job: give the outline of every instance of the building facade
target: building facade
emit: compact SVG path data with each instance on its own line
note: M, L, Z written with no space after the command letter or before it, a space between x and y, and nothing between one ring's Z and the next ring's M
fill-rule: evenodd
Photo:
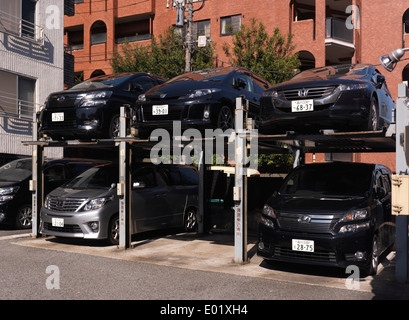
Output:
M21 141L32 141L32 127L33 113L38 112L49 94L54 91L63 89L64 50L63 37L64 6L62 0L0 0L0 136L1 145L0 152L0 165L17 157L31 155L32 147L23 145ZM61 149L46 150L46 156L53 157L58 157L62 155Z
M222 1L210 0L193 0L194 9L193 24L193 34L195 41L200 34L216 44L217 66L228 65L228 59L223 52L223 44L232 42L232 34L243 24L249 24L252 18L262 21L270 33L277 26L283 34L293 34L293 41L302 64L301 69L346 63L369 63L378 65L380 56L398 48L409 46L409 3L405 0L395 0L392 5L389 1L375 0L227 0ZM152 38L162 34L171 26L176 24L176 3L184 0L75 0L75 16L65 18L64 41L67 49L75 58L75 73L77 80L112 72L110 61L116 51L121 51L121 45L125 40L143 46L150 46ZM386 76L387 83L394 99L397 99L397 87L400 82L409 80L409 62L402 61L391 74L379 66L380 71ZM379 158L387 157L389 163L394 163L394 154L382 154L370 155L360 154L358 158L362 161L375 161Z

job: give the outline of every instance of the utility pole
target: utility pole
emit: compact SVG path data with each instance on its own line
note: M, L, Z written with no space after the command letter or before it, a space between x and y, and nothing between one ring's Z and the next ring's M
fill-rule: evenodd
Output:
M185 72L190 72L192 71L191 67L192 51L192 32L193 12L193 0L187 0L187 6L188 16L187 20L186 41L185 62Z

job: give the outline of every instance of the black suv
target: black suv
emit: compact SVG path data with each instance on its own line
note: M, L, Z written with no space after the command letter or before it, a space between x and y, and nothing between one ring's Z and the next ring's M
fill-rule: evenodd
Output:
M120 107L126 104L133 105L138 98L138 96L153 87L164 82L163 78L146 73L118 73L116 74L100 76L92 78L74 86L67 90L50 94L45 103L45 107L41 112L39 121L40 123L40 134L48 136L55 140L101 138L114 138L118 136L119 130L119 121Z
M29 189L29 181L32 175L32 158L25 158L12 161L0 167L0 223L13 225L20 229L31 228L32 222L32 195ZM44 193L45 195L86 170L98 164L109 163L108 161L77 159L72 159L67 158L56 160L46 160L43 167L44 177Z
M380 254L394 244L395 236L394 216L391 216L391 174L389 169L380 165L356 163L318 163L298 167L287 176L280 187L265 204L259 225L258 255L266 259L344 267L355 265L367 274L376 274Z

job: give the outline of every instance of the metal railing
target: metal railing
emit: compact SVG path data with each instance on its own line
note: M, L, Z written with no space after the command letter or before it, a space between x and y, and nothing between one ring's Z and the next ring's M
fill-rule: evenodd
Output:
M16 95L2 91L0 91L0 115L7 115L15 117L27 119L31 119L34 111L36 110L36 103L16 98Z
M14 16L4 11L0 11L0 32L2 32L32 41L42 45L44 44L44 28L41 27L29 21L19 18L21 17Z

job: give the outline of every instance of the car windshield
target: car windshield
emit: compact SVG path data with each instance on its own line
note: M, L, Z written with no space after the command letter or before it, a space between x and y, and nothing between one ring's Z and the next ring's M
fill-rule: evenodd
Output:
M18 182L30 177L32 173L32 163L31 159L22 159L20 160L16 160L6 164L0 167L0 181L13 182Z
M349 65L329 66L307 70L300 73L293 77L293 79L297 79L306 77L317 76L334 76L338 77L348 75L359 75L364 76L368 74L369 69L369 65L365 64L352 64L354 65Z
M68 89L68 90L87 89L94 89L99 88L112 87L116 86L129 79L132 75L125 75L121 74L123 75L116 75L102 76L90 79L82 82Z
M320 198L325 197L364 197L370 189L372 176L372 168L369 166L347 166L329 166L325 167L319 166L311 166L301 167L292 172L284 181L279 190L279 194L297 197L316 197Z
M201 70L183 74L174 78L173 78L167 82L169 83L179 81L215 81L220 82L224 80L233 70L234 69L225 68L222 68L218 69L209 69Z
M117 172L110 164L105 166L99 166L91 168L79 175L69 182L65 184L64 188L77 189L110 189L113 183L118 183L118 177Z

